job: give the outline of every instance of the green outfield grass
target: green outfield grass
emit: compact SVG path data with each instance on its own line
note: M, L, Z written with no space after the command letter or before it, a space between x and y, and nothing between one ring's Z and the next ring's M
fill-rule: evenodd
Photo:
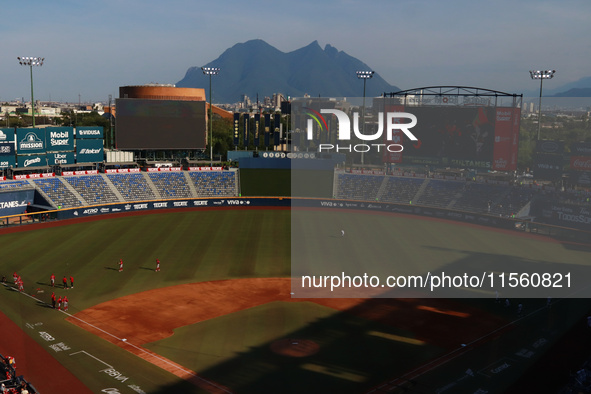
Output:
M391 272L392 267L418 267L423 271L478 263L488 267L503 267L509 264L549 263L582 266L589 264L589 251L571 249L561 244L523 238L517 241L514 235L449 223L386 215L346 214L322 211L303 211L292 219L289 210L214 210L162 213L130 217L120 217L0 236L6 258L1 273L10 280L15 270L24 278L26 291L41 300L49 301L49 276L54 272L60 285L62 275L74 275L75 289L55 291L69 296L71 313L123 296L157 288L187 283L236 278L289 277L292 246L310 262L309 266L314 272L331 271L337 262L346 261L351 269L374 269L370 260L389 263L381 272ZM146 345L150 349L240 392L290 391L356 392L409 370L447 351L432 344L417 346L368 335L371 331L413 338L414 333L366 320L311 303L291 303L275 302L177 329L173 337ZM199 392L196 388L111 344L65 321L64 316L21 294L0 287L0 309L45 347L58 341L66 342L70 351L47 350L96 392L122 383L101 372L102 364L89 356L71 356L73 352L83 351L113 366L147 392ZM275 355L268 348L274 340L293 336L312 339L322 346L322 352L309 358L287 358ZM499 310L486 300L471 303L484 306L497 315L510 317L508 310ZM155 275L155 258L161 259L162 273ZM42 339L41 330L56 337L54 342ZM360 250L373 250L370 259L359 255ZM124 259L124 273L117 272L119 258ZM346 229L347 238L340 239L340 229ZM290 238L295 229L297 240L293 245Z

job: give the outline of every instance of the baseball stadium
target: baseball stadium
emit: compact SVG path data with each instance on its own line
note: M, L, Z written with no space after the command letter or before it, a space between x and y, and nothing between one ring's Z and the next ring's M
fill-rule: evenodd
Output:
M335 138L306 142L304 135L292 144L296 149L241 156L238 167L120 163L98 166L101 160L71 165L54 172L43 166L0 180L0 236L4 252L0 306L0 351L7 389L26 387L32 393L483 393L566 392L585 384L591 343L587 318L591 310L585 275L591 260L588 191L558 189L547 183L517 182L502 173L483 171L466 175L463 171L416 164L438 154L432 144L423 144L424 151L406 159L391 154L381 167L341 165L339 155L313 153L303 145L335 144ZM440 277L475 270L496 281L486 286L460 286L456 291L439 293L409 286L371 286L343 285L345 276L427 275ZM38 131L16 129L13 141L42 139ZM90 146L78 131L70 146L80 156ZM494 123L487 139L517 130ZM477 109L464 116L481 120L494 118L496 114ZM491 149L481 160L499 164L498 151ZM450 151L444 154L451 160L473 160ZM510 272L520 273L519 286L511 284ZM292 113L292 122L308 121ZM317 103L306 102L301 107L314 108Z

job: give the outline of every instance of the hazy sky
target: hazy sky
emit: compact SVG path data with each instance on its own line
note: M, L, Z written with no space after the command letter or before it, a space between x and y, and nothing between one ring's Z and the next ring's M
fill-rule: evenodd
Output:
M489 1L473 0L313 0L284 1L280 0L226 1L170 0L105 0L98 2L74 0L28 0L24 2L5 2L1 8L0 38L0 101L22 97L30 101L29 68L18 65L17 56L45 56L44 66L33 68L35 99L77 102L79 95L82 101L106 101L110 93L117 99L119 86L151 83L175 83L182 79L189 67L203 65L215 59L227 48L250 39L262 39L283 52L290 52L317 40L322 47L329 44L363 61L390 83L405 89L434 85L466 85L517 93L538 88L540 84L530 79L529 69L557 69L556 77L544 85L551 89L591 74L591 0L548 1L538 0Z

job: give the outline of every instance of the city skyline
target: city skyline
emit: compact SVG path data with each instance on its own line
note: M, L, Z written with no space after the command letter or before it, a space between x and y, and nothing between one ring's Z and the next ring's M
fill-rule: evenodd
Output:
M283 52L290 52L317 40L321 46L328 44L364 62L391 84L407 89L433 85L466 85L517 93L536 91L540 86L529 78L529 69L557 69L556 78L544 85L544 89L552 89L588 76L591 57L588 39L591 4L578 0L565 1L475 2L455 0L442 3L429 0L392 2L383 0L366 3L357 1L295 2L251 1L248 6L234 1L207 4L180 0L165 3L135 0L122 3L108 0L99 4L62 1L52 4L34 0L24 9L12 3L3 6L4 14L23 17L6 18L0 28L5 38L0 64L0 101L31 100L29 71L18 63L17 56L36 56L46 58L43 66L33 68L35 99L40 101L85 102L106 101L109 94L117 99L119 86L155 83L174 84L181 80L189 67L199 67L213 61L228 48L251 39L262 39Z

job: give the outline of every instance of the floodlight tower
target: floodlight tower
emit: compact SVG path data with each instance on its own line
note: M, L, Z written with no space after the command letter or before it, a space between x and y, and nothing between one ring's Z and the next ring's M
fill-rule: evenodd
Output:
M209 108L210 142L210 166L213 166L213 136L212 125L213 121L212 114L212 75L218 75L221 68L213 67L201 67L204 75L209 75L209 101L210 99Z
M530 70L530 75L532 79L539 79L540 81L539 109L538 126L538 132L537 139L540 140L541 117L542 90L543 84L543 79L552 79L556 71L557 70Z
M31 92L32 119L32 127L35 128L35 115L33 82L33 74L32 70L33 66L42 66L43 64L44 58L38 57L17 57L20 65L29 66L30 68Z
M356 71L357 76L358 78L363 80L364 84L363 93L363 97L362 120L362 133L365 134L365 106L366 88L366 84L367 80L372 78L374 73L376 72L372 71ZM362 150L361 155L361 163L363 166L364 162L364 153Z

